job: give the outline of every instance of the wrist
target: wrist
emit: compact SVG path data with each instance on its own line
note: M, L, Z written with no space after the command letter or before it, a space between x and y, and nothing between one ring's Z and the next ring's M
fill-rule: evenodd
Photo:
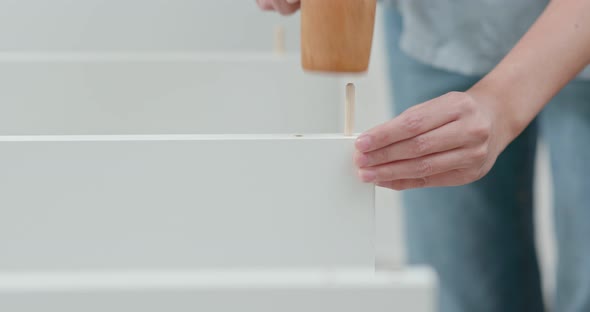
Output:
M530 118L523 114L523 111L516 109L520 106L517 102L517 99L511 95L511 92L506 92L507 88L498 83L492 79L486 77L471 88L467 92L474 100L485 108L493 122L496 143L501 151L517 137L528 125L533 120L535 114Z

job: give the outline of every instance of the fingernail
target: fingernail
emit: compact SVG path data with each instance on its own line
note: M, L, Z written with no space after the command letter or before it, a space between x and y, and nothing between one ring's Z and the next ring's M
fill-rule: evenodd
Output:
M376 173L374 171L370 170L359 170L359 176L363 182L367 182L367 183L375 181L376 177Z
M356 146L359 151L364 152L369 150L371 143L371 139L370 137L366 135L363 135L356 139Z
M368 156L364 155L366 154L362 154L358 153L356 159L356 165L359 167L363 167L367 166L369 161Z

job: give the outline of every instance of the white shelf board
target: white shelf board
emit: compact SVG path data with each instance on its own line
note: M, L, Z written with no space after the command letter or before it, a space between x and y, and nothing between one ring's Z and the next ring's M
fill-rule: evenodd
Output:
M374 187L359 182L351 160L354 138L332 135L295 137L291 135L159 136L138 136L0 137L0 187L3 191L0 201L3 213L0 223L0 271L135 269L187 269L265 267L299 268L348 266L375 268Z
M352 270L342 269L333 271L303 270L197 271L139 272L86 272L22 273L0 274L0 309L13 312L52 311L66 312L73 311L195 311L229 312L240 311L252 312L299 311L320 312L363 311L374 312L402 310L421 312L434 312L436 280L431 271L424 269L413 269L383 273L376 273L365 270Z
M253 1L218 0L212 1L176 0L86 0L82 1L54 0L50 2L43 0L0 0L0 51L270 51L273 47L275 27L281 24L285 29L286 50L299 50L299 18L295 16L291 18L285 18L275 14L261 12Z
M222 54L154 53L0 53L0 135L52 135L111 134L247 133L331 133L340 131L343 106L340 91L341 80L315 75L307 75L301 70L298 56L291 54L280 57L269 54L252 54L228 53Z

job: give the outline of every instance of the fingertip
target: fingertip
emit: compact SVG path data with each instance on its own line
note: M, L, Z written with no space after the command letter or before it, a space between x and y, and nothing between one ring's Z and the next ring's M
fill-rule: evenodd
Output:
M290 8L284 9L279 11L281 15L285 16L289 16L295 13L299 10L299 6L297 4L297 6Z
M274 10L278 12L282 15L290 15L296 12L300 7L300 3L299 5L298 1L294 3L290 3L289 1L283 0L273 0L272 3Z
M364 134L360 136L359 136L355 142L355 146L359 152L367 152L370 150L372 143L372 138L368 135Z
M377 177L376 173L374 171L365 169L361 169L358 171L358 175L359 177L363 182L368 183L375 182L375 181Z
M260 9L267 11L275 10L274 9L274 5L273 7L272 1L266 0L257 0L257 3Z

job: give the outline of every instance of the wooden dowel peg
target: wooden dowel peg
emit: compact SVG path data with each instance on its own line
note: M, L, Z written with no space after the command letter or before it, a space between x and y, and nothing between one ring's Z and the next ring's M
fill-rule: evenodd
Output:
M275 28L274 41L274 51L277 55L281 55L285 54L286 49L285 46L285 31L284 26L280 25Z
M346 86L346 90L345 113L345 127L344 132L345 136L352 136L354 131L355 107L355 85L352 83L348 83Z

